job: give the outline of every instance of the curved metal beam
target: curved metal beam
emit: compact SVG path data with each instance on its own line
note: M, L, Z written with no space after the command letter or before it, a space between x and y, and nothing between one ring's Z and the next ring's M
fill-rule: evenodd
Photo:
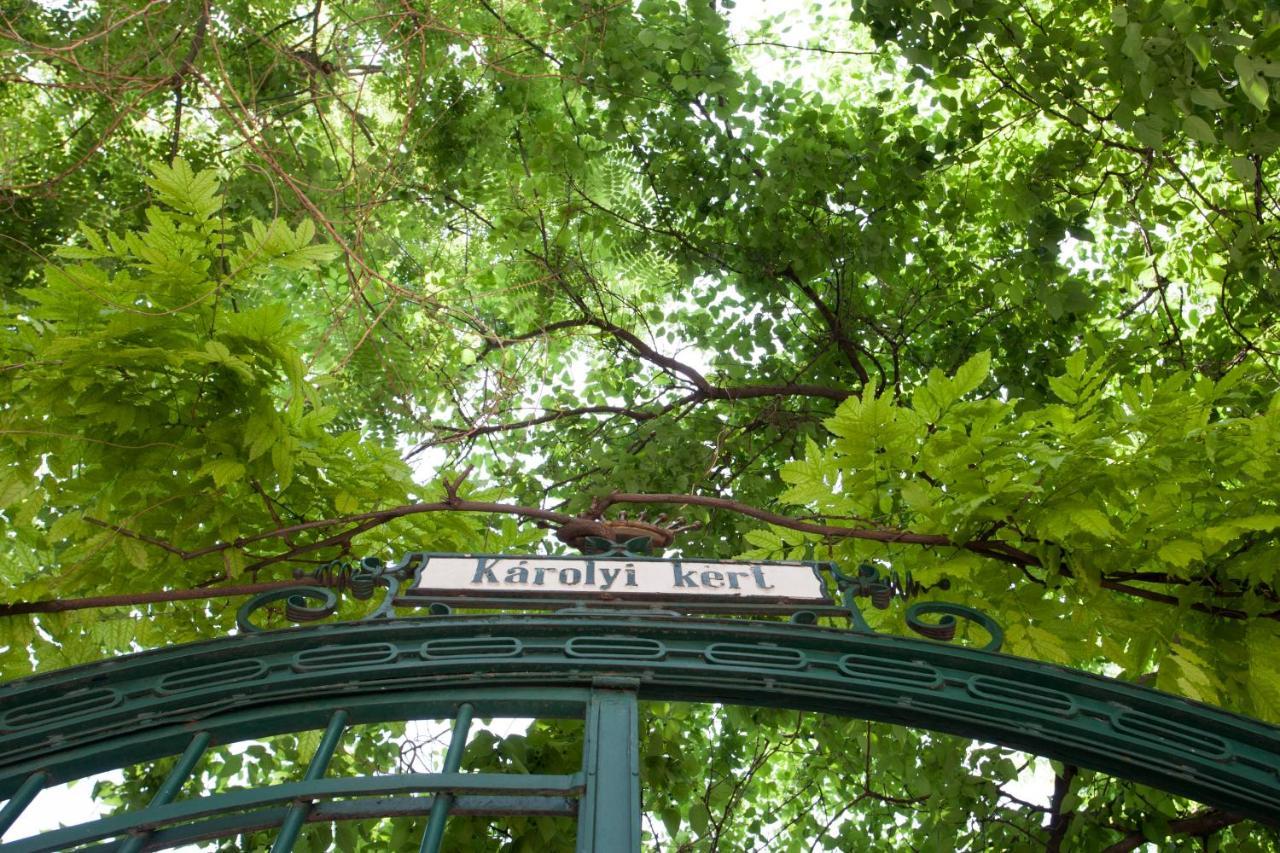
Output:
M487 796L489 806L518 801L524 814L532 807L559 814L575 814L577 798L586 787L581 775L475 774L454 772L309 780L231 792L154 806L48 832L0 846L5 853L55 853L113 837L124 837L139 826L150 828L176 825L224 814L241 813L236 819L221 823L221 837L250 829L262 822L251 810L279 803L296 803L350 797L369 797L377 795L455 792L474 801ZM268 826L280 826L288 816L288 809L271 814L278 819ZM201 834L178 831L169 833L169 843L176 837ZM369 812L369 806L355 805L355 810ZM303 813L299 825L310 815Z
M451 716L463 700L474 704L477 716L580 716L593 681L621 676L636 680L640 698L775 706L870 719L951 733L1039 754L1154 786L1276 826L1280 812L1280 728L1142 687L1036 661L926 641L775 622L558 614L515 616L450 616L330 625L234 637L132 655L0 685L0 799L9 796L36 771L49 772L51 784L182 750L194 731L209 731L215 744L323 726L334 708L347 709L352 723Z

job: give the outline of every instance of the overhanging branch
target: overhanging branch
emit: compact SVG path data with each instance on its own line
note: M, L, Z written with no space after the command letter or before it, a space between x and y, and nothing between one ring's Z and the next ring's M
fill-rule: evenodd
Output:
M456 495L462 479L446 484L446 497L443 501L417 503L354 515L303 522L191 550L91 517L86 521L171 553L185 561L245 548L256 543L280 539L290 546L274 554L251 556L256 560L244 569L249 572L331 548L349 549L354 537L398 519L430 512L466 512L515 516L523 519L559 527L584 517L535 507L463 499ZM943 534L933 534L888 528L858 528L804 521L725 498L697 495L628 493L619 492L595 498L589 516L597 517L605 510L617 504L631 504L696 506L745 516L778 527L833 540L855 539L893 544L959 548L1022 568L1043 568L1041 561L1034 555L1000 540L983 539L955 542ZM1100 587L1164 605L1183 606L1183 602L1174 596L1102 577ZM1235 619L1262 618L1280 620L1280 610L1257 614L1195 601L1189 608L1209 615ZM338 528L346 528L311 543L288 544L295 535ZM1063 577L1075 576L1068 566L1057 569Z
M842 401L851 396L852 392L847 390L803 383L786 383L774 385L757 384L738 386L722 386L713 384L700 372L686 364L659 352L628 330L602 319L590 318L589 323L604 332L610 334L638 357L688 381L696 389L698 398L708 400L732 400L787 396L807 396Z

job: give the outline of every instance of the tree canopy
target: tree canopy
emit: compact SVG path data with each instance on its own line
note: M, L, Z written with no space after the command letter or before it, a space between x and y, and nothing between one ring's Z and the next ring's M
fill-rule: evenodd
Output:
M227 633L244 586L279 581L345 556L562 547L544 529L571 518L663 511L701 523L677 543L685 555L871 562L910 576L924 592L982 608L1007 627L1006 651L1133 680L1274 722L1280 721L1280 434L1276 150L1280 145L1280 12L1260 0L821 2L752 18L725 0L507 0L254 2L10 2L0 12L0 507L5 531L0 594L0 673L6 679L137 649ZM1162 793L1058 765L1048 802L1026 803L1007 790L1025 760L1005 751L920 732L771 711L652 706L644 739L649 840L662 849L1136 849L1147 842L1274 850L1276 833ZM572 758L572 728L539 724L526 735L473 743L469 762L555 768ZM554 846L570 831L551 821L456 825L453 849ZM369 767L390 748L385 739L349 760ZM103 596L117 606L66 610L68 600Z

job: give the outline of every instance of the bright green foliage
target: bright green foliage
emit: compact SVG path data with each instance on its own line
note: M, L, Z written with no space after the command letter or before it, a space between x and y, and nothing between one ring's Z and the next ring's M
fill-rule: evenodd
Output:
M396 450L361 441L358 432L328 429L335 413L306 373L296 309L275 294L276 283L309 273L336 254L331 246L315 243L311 221L230 224L215 216L224 205L212 172L193 173L182 160L171 167L156 165L151 183L163 205L147 208L145 230L101 235L85 225L82 245L59 249L61 261L48 265L45 286L24 291L30 303L10 315L21 331L7 343L6 360L22 366L1 374L9 401L0 424L6 440L1 496L13 523L11 585L16 597L28 599L183 587L222 580L239 581L262 566L273 542L216 549L203 561L154 546L155 541L182 542L187 553L313 516L336 517L374 501L406 502L416 488ZM56 634L70 662L93 659L130 641L102 643L100 625L88 625L85 635ZM414 520L409 528L438 537L471 536L471 529ZM4 657L7 676L23 674L31 664L19 654Z
M1280 397L1252 416L1244 367L1216 382L1175 376L1156 384L1147 376L1132 384L1107 379L1105 356L1092 361L1083 349L1065 361L1066 374L1048 379L1060 401L1033 410L993 398L963 399L981 384L988 356L976 356L949 379L935 371L904 407L870 393L846 401L825 424L835 438L826 449L812 442L805 458L784 466L782 476L790 487L781 499L831 515L862 518L875 527L943 534L952 542L1002 543L1034 559L1027 584L1014 583L1018 570L970 552L865 542L842 544L835 553L846 560L878 560L929 585L944 577L960 582L958 592L1008 626L1010 652L1067 664L1104 663L1136 676L1154 667L1162 688L1274 720L1277 706L1264 699L1276 686L1271 668L1251 665L1251 656L1225 652L1243 641L1242 626L1189 609L1219 607L1223 598L1252 616L1273 609L1267 593L1276 584L1273 532L1279 526ZM1109 592L1124 584L1177 577L1172 606L1159 607ZM751 537L759 545L786 548L787 534Z
M0 17L0 502L4 603L277 581L341 556L558 547L542 530L503 515L394 511L446 498L440 480L471 470L459 496L577 513L614 491L704 495L874 535L823 539L733 513L687 510L705 525L679 542L686 555L833 556L849 568L866 559L997 617L1013 652L1129 678L1272 720L1280 719L1276 319L1280 285L1275 154L1280 144L1280 13L1264 2L837 2L769 8L774 17L750 21L727 2L331 1L21 3ZM938 849L1097 849L1138 834L1175 846L1193 803L1066 769L1054 820L1001 794L1024 760L948 738L758 710L653 707L645 736L650 839L662 849L901 849L926 840ZM0 618L0 675L9 678L129 650L225 634L239 597ZM554 822L458 823L455 849L556 849L572 830ZM569 760L574 733L550 723L517 740L475 746L467 761L550 767ZM1275 835L1244 823L1214 829L1220 849L1275 849ZM333 843L365 837L395 847L408 828L352 824ZM393 737L374 738L352 767L373 767ZM869 615L883 631L901 630L901 604ZM132 777L118 797L145 796Z

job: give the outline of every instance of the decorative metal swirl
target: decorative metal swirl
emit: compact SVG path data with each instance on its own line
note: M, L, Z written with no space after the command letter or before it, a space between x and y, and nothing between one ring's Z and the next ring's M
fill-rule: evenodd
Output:
M336 614L341 593L348 590L357 600L369 600L378 586L386 590L379 605L357 621L394 619L393 605L403 584L411 582L414 569L431 554L411 551L398 562L389 564L370 556L355 563L338 559L298 579L312 582L265 592L249 600L239 609L236 620L241 631L249 634L265 629L253 620L254 613L269 605L284 601L284 616L292 622L313 622ZM915 581L910 574L884 573L872 563L862 563L853 576L844 574L832 563L821 564L834 576L854 632L876 635L857 604L857 598L869 598L876 609L887 609L895 599L907 600L933 589L950 589L948 580L927 586ZM991 636L982 650L999 651L1005 634L997 622L978 610L951 602L927 601L913 604L905 612L906 625L916 633L934 640L954 641L960 618L977 624ZM635 537L619 541L584 535L581 542L583 550L596 556L629 558L645 556L652 541L647 537ZM400 603L428 607L431 615L448 615L451 611L445 603L414 600ZM818 613L800 608L791 614L791 622L800 625L816 624ZM579 603L566 612L587 612L586 603Z
M968 606L947 602L919 602L906 609L905 620L910 628L921 635L937 640L950 641L954 639L957 627L956 617L977 623L990 635L990 640L981 648L986 651L999 651L1003 643L1004 633L1000 625L988 615ZM934 622L925 622L919 617L936 614L940 617Z
M855 576L846 575L833 567L832 571L842 595L842 601L849 609L853 630L863 633L877 633L866 620L856 601L860 597L870 598L875 609L887 609L895 598L906 600L931 589L950 589L950 583L945 579L934 585L926 586L915 581L909 572L900 577L894 570L884 575L873 563L861 563ZM981 648L986 651L998 652L1003 643L1004 633L1000 625L989 616L971 607L950 602L929 601L912 604L904 614L908 628L923 636L940 641L953 641L957 631L957 617L976 623L990 635L990 640ZM939 618L926 620L925 616L935 616Z
M240 608L237 614L237 625L242 632L249 633L266 630L251 619L255 612L276 602L285 601L284 617L294 622L316 621L333 615L339 606L339 594L345 590L358 600L370 600L376 587L383 586L387 590L380 605L360 620L384 619L393 617L392 603L418 555L410 554L398 563L388 565L376 557L365 557L356 564L337 559L309 574L314 583L274 590L254 596ZM308 602L319 601L318 605Z

